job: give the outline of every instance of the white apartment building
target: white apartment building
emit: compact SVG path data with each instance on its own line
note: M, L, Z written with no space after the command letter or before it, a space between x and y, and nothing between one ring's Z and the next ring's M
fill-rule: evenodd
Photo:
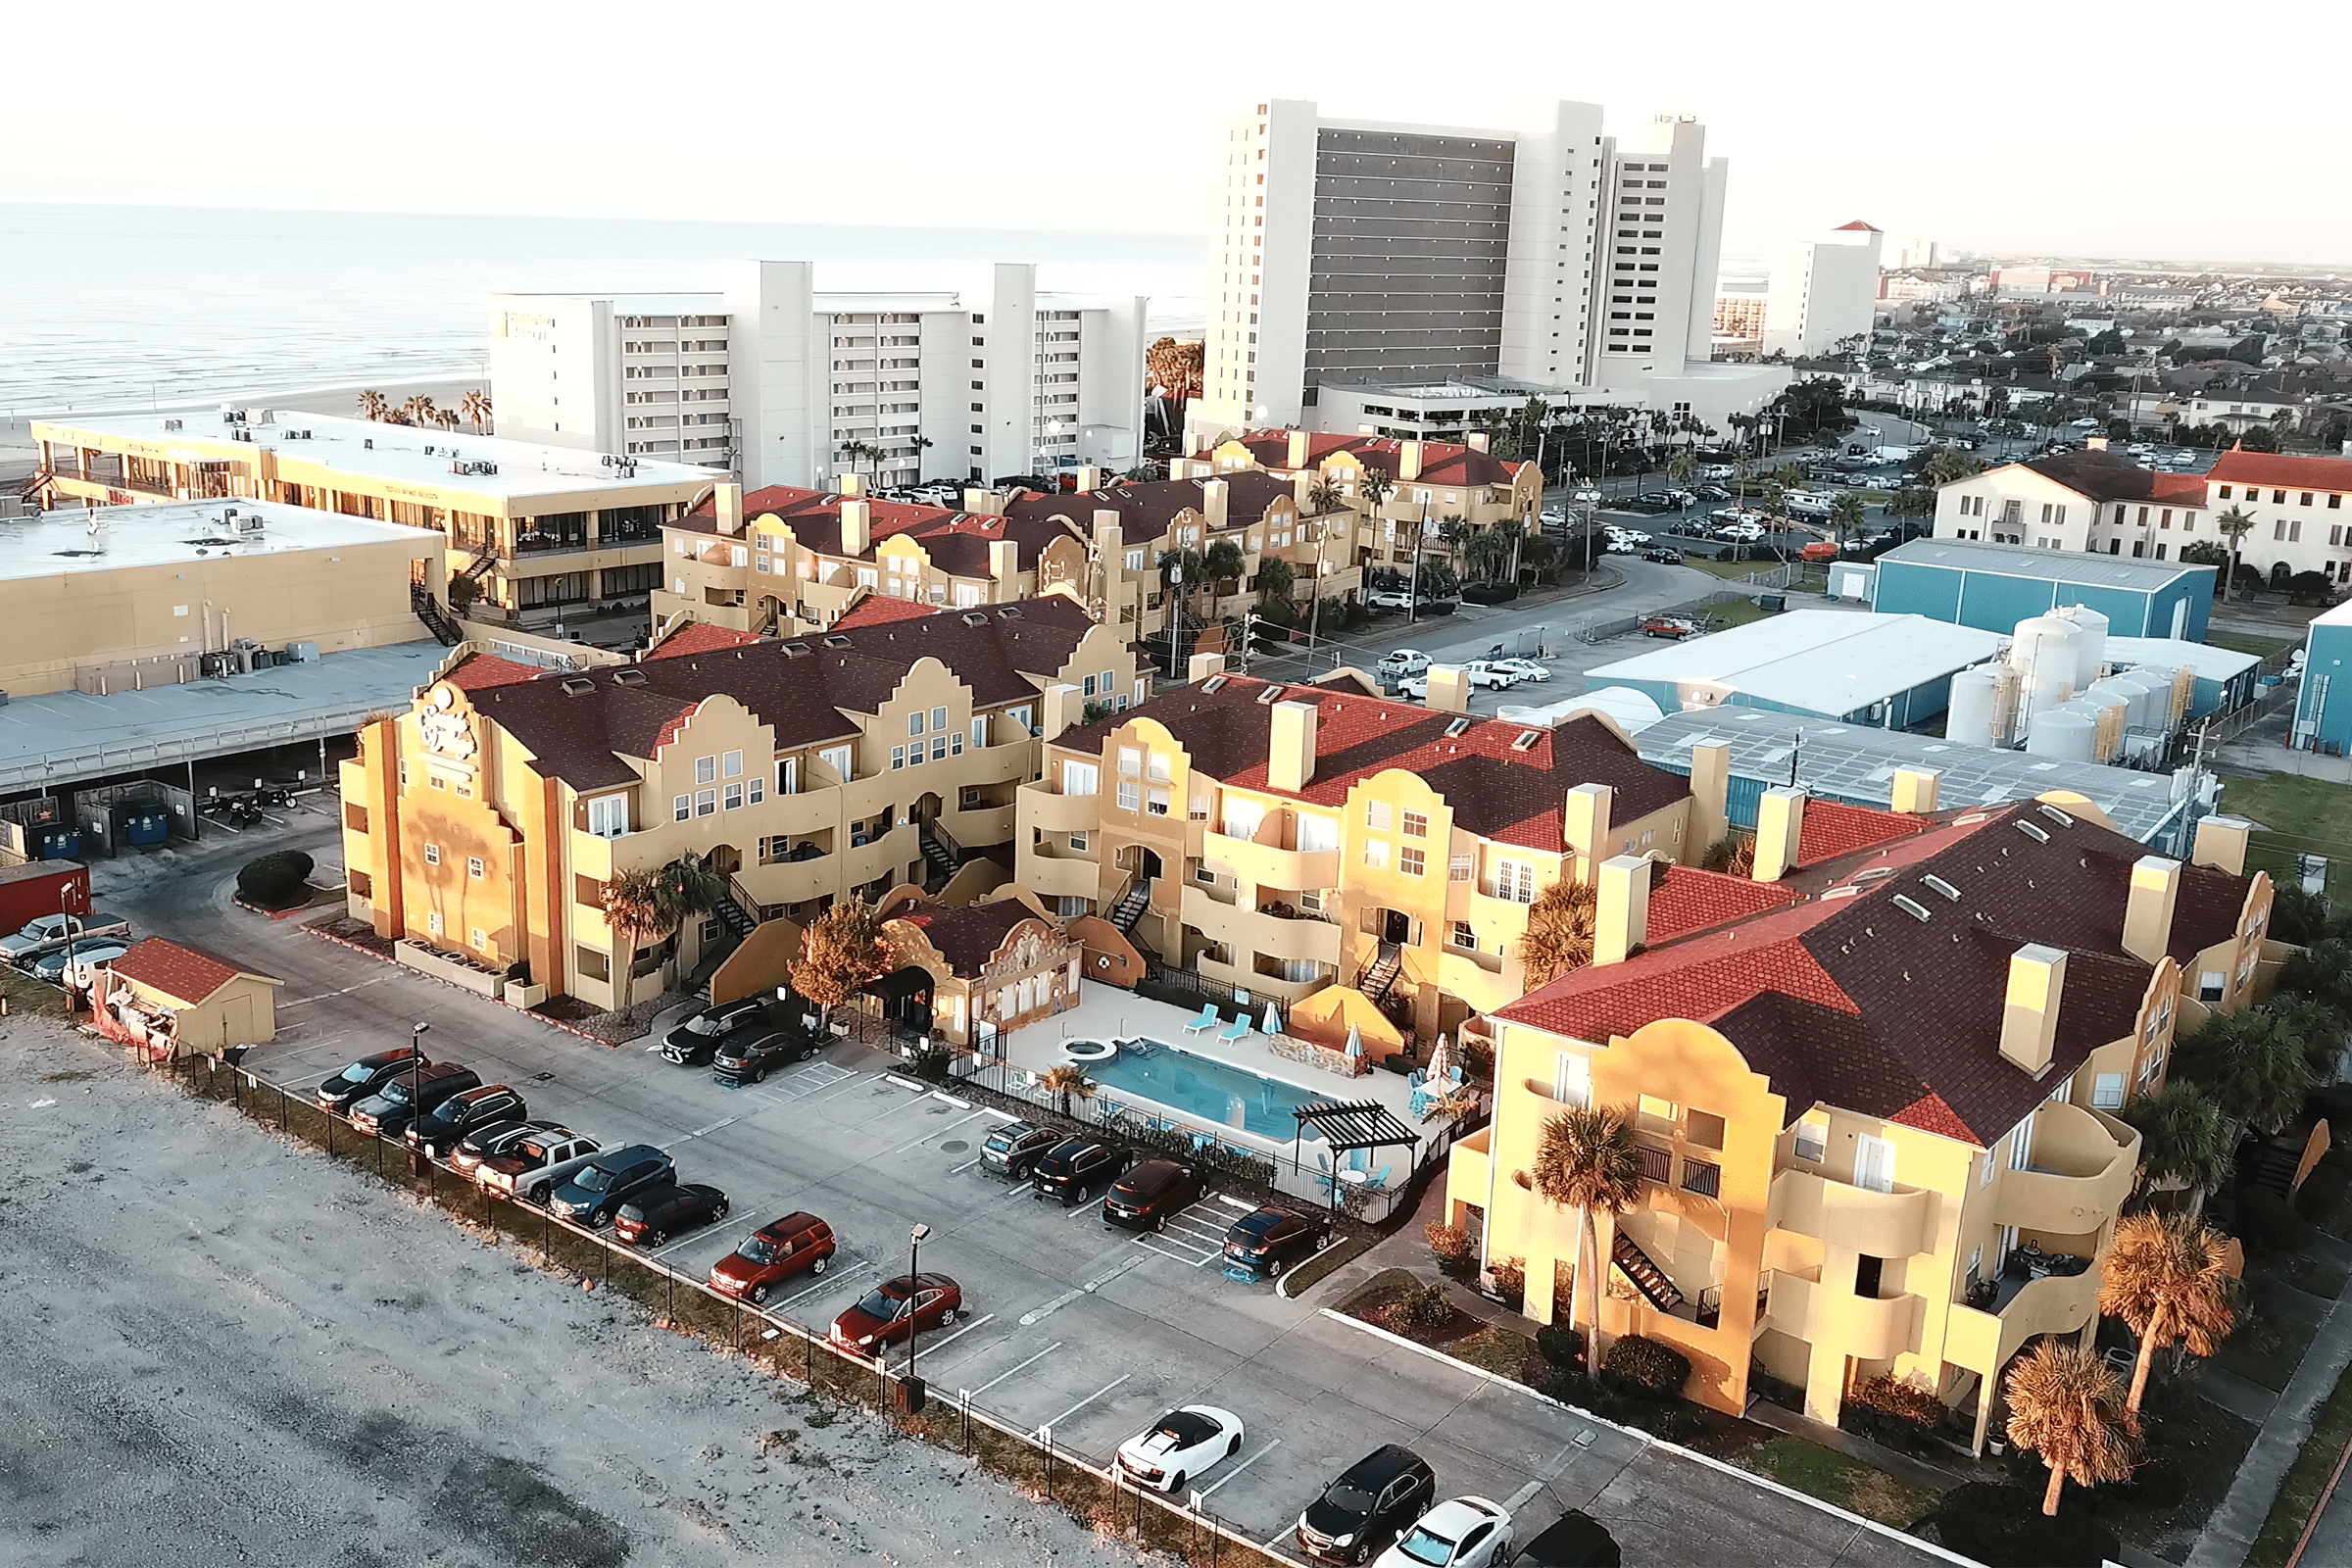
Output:
M815 293L808 262L741 261L725 264L718 292L491 296L490 366L501 433L612 455L689 463L738 473L747 485L826 488L853 472L877 485L907 484L922 476L992 477L1081 466L1127 466L1137 461L1142 420L1145 300L1039 293L1033 265L998 264L985 305L953 292Z
M1841 340L1870 333L1873 325L1885 235L1870 224L1856 220L1812 239L1782 241L1771 248L1762 351L1800 357L1826 352Z
M1785 370L1709 362L1727 164L1704 159L1704 129L1691 119L1664 118L1620 140L1604 135L1599 106L1559 102L1544 123L1509 130L1417 125L1323 118L1311 102L1272 100L1233 122L1222 141L1224 213L1207 301L1203 395L1189 412L1187 436L1196 448L1239 429L1293 425L1354 434L1326 412L1325 387L1446 385L1497 377L1540 393L1602 387L1620 402L1693 414L1710 422L1763 402L1787 382Z

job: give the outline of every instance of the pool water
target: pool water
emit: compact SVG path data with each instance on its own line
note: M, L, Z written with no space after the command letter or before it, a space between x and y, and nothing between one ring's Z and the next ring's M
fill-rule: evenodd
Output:
M1107 1089L1165 1106L1212 1126L1234 1127L1278 1142L1292 1142L1299 1128L1292 1112L1298 1106L1325 1102L1329 1098L1149 1040L1121 1040L1110 1058L1085 1063L1088 1076Z

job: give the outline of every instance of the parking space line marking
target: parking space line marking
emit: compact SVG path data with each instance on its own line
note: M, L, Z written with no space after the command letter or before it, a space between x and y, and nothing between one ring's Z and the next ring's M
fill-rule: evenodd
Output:
M1060 1424L1078 1411L1125 1382L1129 1379L1130 1374L1123 1374L1051 1419L1038 1425L1042 1428L1053 1427Z
M1025 1180L1010 1191L1002 1201L1006 1201L1029 1195L1033 1191L1034 1183Z
M975 1110L943 1126L932 1130L916 1140L901 1146L890 1152L897 1154L918 1147L975 1118L982 1113Z
M954 1098L942 1091L934 1090L931 1097L960 1108L969 1110L974 1107L971 1102Z
M974 1397L1020 1372L1037 1360L1061 1348L1064 1342L1057 1342L1027 1358L1014 1367L975 1389L966 1391L965 1398Z
M1102 1286L1143 1261L1140 1254L1131 1252L1094 1278L1030 1311L1019 1320L1022 1326L1028 1326L1083 1296L1097 1292Z
M972 1160L968 1160L965 1164L953 1168L949 1174L960 1174L981 1163L981 1156L975 1156Z
M838 1267L829 1268L825 1278L774 1305L769 1312L779 1312L809 1297L839 1285L844 1278L855 1279L877 1269L875 1263L869 1261L859 1263L846 1271Z
M1198 1490L1203 1497L1210 1494L1246 1470L1276 1447L1280 1446L1283 1440L1277 1437L1268 1443L1256 1452L1242 1460L1211 1486Z
M944 1339L936 1342L928 1348L928 1353L935 1355L949 1344L993 1320L996 1314L991 1313L974 1320Z
M894 1073L887 1073L882 1076L889 1083L921 1095L928 1093L927 1085L904 1078Z
M1255 1211L1256 1205L1245 1200L1223 1194L1217 1194L1218 1200L1246 1213Z

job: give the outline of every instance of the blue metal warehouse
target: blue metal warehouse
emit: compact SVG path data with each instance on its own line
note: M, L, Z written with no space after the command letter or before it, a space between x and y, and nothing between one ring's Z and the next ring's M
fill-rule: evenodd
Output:
M2083 605L2107 616L2111 636L2203 640L2216 584L2216 569L2212 566L2054 551L1967 540L1922 539L1901 546L1878 560L1872 608L1880 612L1916 614L1960 625L2007 634L2021 621L2068 605Z
M1993 657L2008 638L1923 617L1844 612L1799 611L1665 646L1588 671L1591 686L1622 685L1651 698L1664 712L1731 706L1838 718L1893 729L1920 727L1946 710L1953 674Z
M2291 743L2297 748L2340 757L2352 748L2352 601L2324 612L2310 623L2304 670L2297 698Z

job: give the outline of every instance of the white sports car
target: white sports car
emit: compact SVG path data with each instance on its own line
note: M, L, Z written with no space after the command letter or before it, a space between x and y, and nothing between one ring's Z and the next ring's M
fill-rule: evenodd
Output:
M1168 1412L1145 1432L1121 1445L1116 1453L1116 1465L1135 1481L1172 1494L1183 1490L1188 1480L1240 1451L1245 1438L1242 1419L1230 1411L1203 1405L1187 1405Z
M1461 1496L1439 1503L1422 1515L1376 1562L1373 1568L1491 1568L1511 1560L1511 1518L1499 1505L1480 1496Z

